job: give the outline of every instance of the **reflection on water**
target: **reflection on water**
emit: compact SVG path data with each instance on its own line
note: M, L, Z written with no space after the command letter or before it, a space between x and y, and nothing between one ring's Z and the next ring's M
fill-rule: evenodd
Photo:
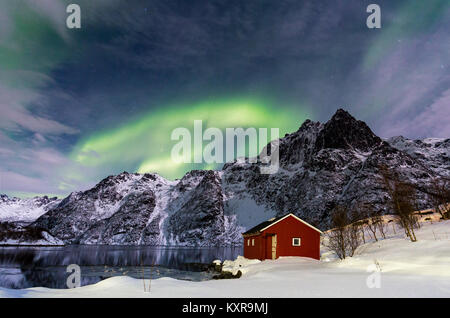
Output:
M53 288L66 288L66 280L70 273L65 272L68 264L78 264L81 268L81 285L92 284L109 277L126 275L137 278L145 277L146 279L164 277L197 281L210 279L212 275L202 264L209 264L216 259L235 259L238 255L242 255L242 247L222 248L195 248L173 247L135 246L69 246L65 247L0 247L0 287L15 288L25 288L39 286Z

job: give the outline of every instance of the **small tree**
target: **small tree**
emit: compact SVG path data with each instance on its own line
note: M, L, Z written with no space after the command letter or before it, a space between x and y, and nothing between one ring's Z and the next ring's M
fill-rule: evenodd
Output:
M450 215L449 211L450 209L449 204L450 206L450 180L446 178L436 178L432 180L431 186L431 190L428 194L429 199L433 204L434 210L439 213L443 219L449 219Z
M337 256L341 259L346 259L347 255L346 230L345 229L348 224L347 219L347 209L342 206L336 206L331 213L331 229L327 235L328 240L327 245L329 249L336 253Z
M367 225L367 220L361 220L357 222L357 224L359 227L361 235L362 241L364 243L366 243L365 234L366 229Z
M382 166L380 170L382 177L382 182L390 197L390 203L395 215L397 215L399 223L405 231L405 233L410 239L413 242L417 241L414 230L417 225L417 219L414 214L416 203L416 189L411 185L400 180L397 174L391 172L386 167Z
M377 223L375 223L379 220L374 220L376 213L374 208L373 205L366 203L362 203L357 205L356 209L358 209L360 217L366 219L366 226L372 235L372 237L376 240L374 241L378 241L377 234L376 236L377 228Z
M386 224L383 219L382 212L381 210L377 210L374 206L369 206L371 207L370 212L371 213L370 220L374 227L374 230L379 232L379 233L383 239L386 239Z
M378 213L378 215L374 217L378 220L376 222L377 228L379 232L383 238L384 239L386 239L386 228L387 224L383 221L383 217Z
M352 222L355 215L354 211L349 211L345 206L336 206L331 213L331 229L327 235L328 240L327 247L334 252L340 259L344 259L347 257L352 257L358 247L361 243L360 232L361 231L360 222Z
M353 256L356 250L361 244L360 229L361 229L360 222L356 222L351 224L347 227L348 235L348 247L349 253L347 254L351 257Z

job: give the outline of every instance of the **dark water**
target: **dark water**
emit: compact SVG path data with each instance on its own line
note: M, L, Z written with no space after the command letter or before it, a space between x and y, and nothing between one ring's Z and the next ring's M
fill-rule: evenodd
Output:
M0 247L0 287L15 288L43 287L56 288L67 288L66 281L70 273L66 272L67 265L76 264L81 267L81 286L92 284L109 277L126 275L137 278L154 279L161 277L169 277L187 280L198 281L211 279L213 273L206 270L206 266L200 264L209 264L216 259L235 259L238 255L242 255L242 247L224 248L198 248L139 246L68 246L64 247Z

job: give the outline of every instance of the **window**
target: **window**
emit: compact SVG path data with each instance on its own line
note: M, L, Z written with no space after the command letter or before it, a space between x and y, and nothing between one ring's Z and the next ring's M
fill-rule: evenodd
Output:
M252 246L254 246L255 241L256 240L252 239Z
M301 246L301 238L293 238L292 241L292 245L295 246Z
M248 239L247 242L247 246L250 246L250 239Z

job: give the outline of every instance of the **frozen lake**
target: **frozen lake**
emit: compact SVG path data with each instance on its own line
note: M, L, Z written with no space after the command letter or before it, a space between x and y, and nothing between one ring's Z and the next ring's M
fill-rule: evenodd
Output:
M215 260L235 259L238 255L242 255L242 247L206 248L137 246L93 246L80 245L76 246L56 247L0 247L0 287L15 288L41 287L58 288L66 288L66 280L69 275L66 271L67 265L76 264L81 268L81 286L95 283L107 278L115 276L129 276L137 278L155 279L161 277L169 277L186 280L199 281L211 279L212 273L205 271L204 266L198 264L208 264Z

